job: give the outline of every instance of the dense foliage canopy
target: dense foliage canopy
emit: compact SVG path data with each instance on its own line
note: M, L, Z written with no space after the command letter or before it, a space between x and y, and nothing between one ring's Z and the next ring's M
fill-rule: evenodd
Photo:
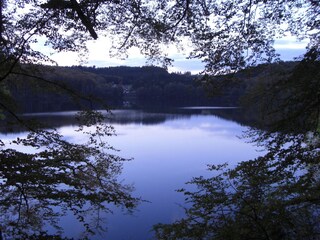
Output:
M258 128L253 128L246 133L246 138L264 149L263 154L258 158L238 163L235 167L231 168L226 165L210 165L211 177L195 177L188 184L194 185L192 190L184 189L178 190L186 196L185 217L167 225L163 223L153 226L158 239L266 239L318 239L320 232L320 198L319 194L320 140L320 100L319 96L320 82L319 54L314 52L308 54L304 60L294 66L291 71L284 71L280 68L276 69L264 79L254 86L245 97L250 109L256 112L261 120L257 123Z
M43 60L43 55L32 50L31 43L37 42L39 36L45 37L48 45L59 51L79 51L85 48L85 42L90 39L105 35L111 38L114 50L124 53L132 46L140 48L141 52L153 60L161 59L165 63L170 63L169 59L165 55L165 44L173 43L183 48L183 43L187 42L191 44L190 58L201 58L206 64L206 71L212 73L231 71L264 61L270 62L278 58L273 49L274 39L286 36L292 36L309 41L308 49L319 50L319 1L307 0L283 0L279 1L251 0L193 0L171 1L156 0L152 1L134 0L129 1L115 0L72 0L68 1L58 0L21 0L17 1L1 0L1 50L5 61L19 58L20 61ZM1 78L7 75L4 71Z
M138 201L130 195L130 188L120 185L114 175L120 172L122 160L106 152L107 147L104 136L109 134L103 126L102 116L89 110L81 116L85 118L84 126L96 129L90 133L85 127L78 130L88 134L89 144L68 142L54 130L48 131L24 121L16 114L8 83L20 77L33 78L41 86L60 88L73 97L91 102L90 98L37 75L38 70L35 64L52 63L49 57L32 48L43 40L54 50L78 52L80 56L85 54L87 41L105 35L112 39L113 53L125 54L130 47L135 46L151 60L159 61L165 65L171 62L166 53L166 45L173 44L188 51L190 46L189 57L205 61L205 72L211 74L232 72L263 62L271 62L279 59L273 47L274 39L286 36L293 36L309 42L301 69L297 69L287 80L283 86L291 86L284 94L276 93L277 98L283 106L290 106L289 115L301 128L301 119L298 113L305 109L311 118L306 122L311 125L312 144L306 141L306 131L297 131L292 139L287 135L271 135L271 154L261 159L242 164L236 169L206 180L192 181L203 189L205 194L185 192L195 201L195 207L188 212L191 217L185 222L177 224L179 232L169 226L169 231L163 232L163 225L158 228L160 234L181 233L181 227L192 227L199 210L208 206L210 211L218 209L220 213L226 209L215 203L226 205L234 214L200 214L201 220L192 233L197 233L196 239L210 232L212 228L201 228L211 220L223 219L218 225L210 224L217 232L223 224L236 232L244 228L244 237L251 233L258 238L264 236L270 240L269 226L276 226L273 215L285 216L284 226L279 225L274 236L285 234L289 238L295 234L299 240L301 234L317 232L318 228L309 229L309 224L298 233L290 233L287 226L299 225L295 216L302 216L306 219L318 219L318 199L308 198L318 185L317 173L319 146L318 140L319 128L319 73L315 70L319 60L319 46L320 2L313 0L171 0L78 0L0 0L0 118L7 122L10 116L30 132L27 138L8 143L0 139L1 160L0 181L1 191L5 193L0 200L3 204L1 210L15 212L13 220L5 214L1 215L1 229L23 237L34 232L23 232L26 225L33 224L35 234L41 235L39 219L45 220L44 216L57 216L49 207L58 205L74 212L83 221L84 213L78 210L88 203L95 207L102 208L101 203L114 203L131 209ZM16 144L33 148L31 153L19 152L9 147ZM40 218L34 219L30 218L41 204L46 204ZM251 232L241 224L254 223L262 233ZM290 141L296 148L289 155L282 140ZM292 174L291 169L307 171L304 176ZM304 75L308 69L303 66L311 66L312 75ZM185 235L174 235L174 239L178 237L190 237L189 232ZM304 143L307 154L300 151ZM304 93L300 95L300 86L304 87ZM290 96L299 93L292 102ZM309 218L315 205L315 215ZM28 180L23 179L29 175L34 177ZM67 177L71 173L77 180ZM234 186L234 191L224 191ZM282 127L285 118L280 117ZM299 212L286 211L293 208ZM62 200L57 200L56 196L62 196ZM305 206L312 207L304 211ZM308 76L306 83L303 76ZM41 189L40 193L34 190Z
M257 76L258 81L249 88L243 100L247 110L255 113L259 120L255 128L250 129L244 137L252 143L256 144L264 149L260 157L238 163L234 168L226 165L210 165L211 177L196 177L187 183L193 185L190 191L188 187L180 190L185 196L186 205L185 212L185 217L174 222L166 224L162 223L154 226L158 239L292 239L318 239L320 232L320 190L319 186L320 146L320 100L319 96L320 82L320 74L319 55L315 52L309 52L304 60L291 66L289 72L279 65L273 65L271 70Z

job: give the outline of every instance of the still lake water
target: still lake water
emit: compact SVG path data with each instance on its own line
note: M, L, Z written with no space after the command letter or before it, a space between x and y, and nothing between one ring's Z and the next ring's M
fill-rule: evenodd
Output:
M131 216L115 208L114 215L106 215L107 232L95 236L89 239L131 240L143 240L152 239L153 234L151 230L153 225L159 223L170 223L184 216L181 206L184 201L184 196L174 190L184 187L186 182L193 177L211 175L206 169L208 164L218 164L227 162L232 166L238 162L254 158L261 154L255 147L245 142L249 139L239 138L247 128L231 119L242 112L236 109L210 108L186 108L173 112L150 112L139 110L115 110L111 123L115 128L117 136L111 137L109 141L111 145L120 150L119 155L126 158L133 158L133 160L124 163L123 172L120 177L124 182L136 186L133 195L148 201L141 203L136 211ZM59 125L58 130L72 141L77 141L76 136L73 131L74 127L71 120L72 113L52 113L43 117ZM68 217L61 222L65 225L65 232L67 237L81 238L80 224L73 222L72 217ZM0 135L2 140L15 138L17 134Z

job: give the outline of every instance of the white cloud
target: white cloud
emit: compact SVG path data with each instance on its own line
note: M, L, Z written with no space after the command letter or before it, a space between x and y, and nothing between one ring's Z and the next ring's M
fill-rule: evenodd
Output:
M128 66L142 66L146 65L146 59L140 52L138 48L131 48L128 52L127 58L115 57L110 56L111 40L106 37L101 37L98 39L89 41L87 45L89 52L85 59L81 59L77 53L71 52L62 52L56 53L48 46L44 46L45 39L39 37L38 42L39 43L32 45L38 50L48 55L60 65L65 66L77 65L82 64L90 66L105 67L125 65ZM204 69L204 64L198 59L187 59L187 54L190 49L190 43L185 42L181 45L185 48L185 51L174 46L175 45L165 46L164 49L170 58L174 59L173 65L167 69L171 72L184 72L189 71L193 74L196 74L200 72ZM307 41L298 41L293 37L289 36L276 40L274 46L276 50L281 56L282 59L286 61L290 60L303 54L308 43ZM81 61L86 59L86 62Z
M274 46L276 50L276 52L280 54L280 58L285 61L289 61L293 60L298 57L302 56L306 51L306 48L309 42L307 39L299 41L296 37L290 36L286 36L276 40Z
M88 61L86 65L94 65L98 67L104 67L124 65L129 66L142 66L146 65L146 58L141 54L139 49L136 47L129 49L128 53L127 58L124 59L120 57L111 57L109 53L110 51L111 42L108 38L104 37L97 40L89 41L87 46L89 50ZM203 70L203 65L200 60L192 59L186 59L187 56L179 49L173 45L168 46L164 46L163 48L170 58L174 59L173 66L168 67L168 72L184 72L189 71L194 74L198 73ZM189 46L187 43L183 45L187 47Z
M308 40L304 40L300 41L295 38L296 37L291 36L287 36L280 39L275 40L274 48L281 50L279 49L291 50L289 49L296 50L305 50L306 47L308 43Z

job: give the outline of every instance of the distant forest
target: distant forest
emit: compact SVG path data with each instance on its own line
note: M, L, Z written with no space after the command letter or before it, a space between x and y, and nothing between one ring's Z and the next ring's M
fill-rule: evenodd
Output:
M133 108L191 106L207 105L216 106L243 106L248 105L248 101L254 93L270 85L281 76L285 75L297 63L291 62L284 62L271 65L262 65L233 74L215 77L194 76L189 73L169 73L163 68L151 66L139 67L129 67L125 66L101 68L80 66L64 67L29 65L21 67L26 72L32 72L37 78L33 78L28 74L23 74L6 82L6 88L10 94L16 100L15 104L18 111L23 112L42 112L55 111L78 110L84 107L88 107L98 109L106 107L111 108Z

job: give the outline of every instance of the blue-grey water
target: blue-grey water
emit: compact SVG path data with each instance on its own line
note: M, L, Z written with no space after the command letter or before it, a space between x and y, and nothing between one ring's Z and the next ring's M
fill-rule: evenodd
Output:
M185 109L167 113L148 112L140 110L119 110L113 111L114 116L111 122L116 131L117 136L110 137L109 143L121 151L116 154L126 158L133 158L133 160L124 163L123 171L120 177L126 183L132 183L135 187L134 196L140 196L147 202L142 202L134 213L130 215L118 209L114 209L114 213L105 216L108 231L89 238L90 239L128 240L132 239L137 240L152 239L152 225L159 223L170 223L184 216L182 206L184 202L184 196L174 190L184 187L186 182L193 177L201 176L210 176L210 172L206 170L208 164L228 163L232 166L241 161L251 159L261 154L256 147L246 143L246 139L239 138L247 128L232 119L234 109L197 108ZM78 141L78 135L73 131L75 127L67 118L62 118L73 113L55 113L48 118L61 119L58 127L59 131L71 141ZM61 220L67 237L81 238L81 227L71 215ZM2 141L14 138L18 134L7 134L1 136Z

